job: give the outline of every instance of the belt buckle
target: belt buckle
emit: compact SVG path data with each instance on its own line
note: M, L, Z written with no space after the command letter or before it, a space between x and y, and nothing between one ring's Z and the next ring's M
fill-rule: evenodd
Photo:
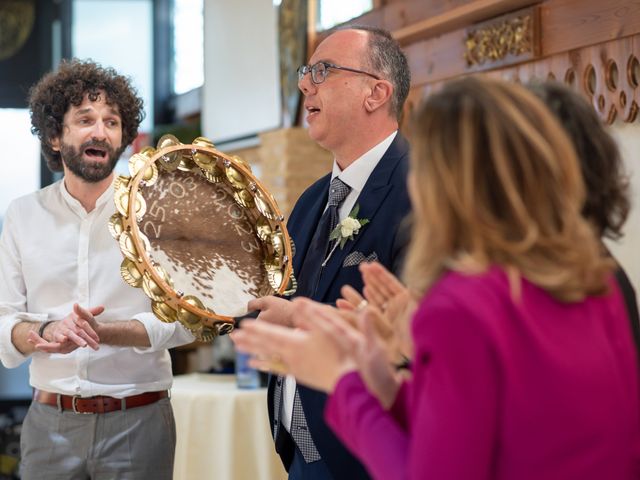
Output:
M74 395L72 398L72 411L76 414L90 415L94 413L95 412L82 412L78 411L77 406L77 400L81 398L83 398L78 395Z

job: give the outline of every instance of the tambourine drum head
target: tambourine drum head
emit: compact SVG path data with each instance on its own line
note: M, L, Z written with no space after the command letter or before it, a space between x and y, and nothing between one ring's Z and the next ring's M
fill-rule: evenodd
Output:
M225 182L212 183L197 173L176 170L162 173L155 183L139 190L146 201L147 211L139 225L141 231L148 238L151 248L148 253L152 261L161 266L172 278L174 291L197 296L207 308L219 315L238 316L245 314L248 300L273 293L263 263L265 254L255 232L253 213L236 202L233 188Z
M113 181L115 210L108 224L109 231L118 243L124 258L120 266L121 277L130 287L141 288L151 301L151 311L163 322L179 322L200 340L207 341L230 332L234 326L234 318L246 314L249 300L271 294L292 295L297 286L291 263L295 250L282 215L273 197L253 174L249 165L237 156L229 156L215 149L211 141L203 137L196 138L192 144L182 144L173 135L167 134L159 139L158 150L147 146L129 160L130 177L120 175Z

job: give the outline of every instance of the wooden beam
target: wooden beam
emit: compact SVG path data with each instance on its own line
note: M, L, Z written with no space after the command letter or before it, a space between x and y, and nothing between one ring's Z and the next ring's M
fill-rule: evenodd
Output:
M640 0L548 0L542 6L542 24L543 56L549 55L632 35L640 32Z
M540 0L480 0L461 5L436 16L424 19L402 28L393 31L394 36L400 44L406 45L413 42L442 34L502 14L540 2Z

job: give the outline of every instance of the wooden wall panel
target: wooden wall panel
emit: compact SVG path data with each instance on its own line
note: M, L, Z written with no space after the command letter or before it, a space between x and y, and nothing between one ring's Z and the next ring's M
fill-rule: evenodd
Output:
M437 35L470 26L475 23L485 21L497 16L515 11L524 7L539 3L539 0L476 0L457 7L435 16L423 18L412 24L397 30L392 31L402 46L426 38L431 38Z
M483 72L487 75L521 83L554 79L570 86L589 101L605 123L611 124L617 119L627 122L632 122L637 118L640 102L640 34L634 36L560 53L535 61L520 64L515 66ZM425 86L415 86L411 88L423 96L430 91L441 86L444 82L436 82Z
M384 12L384 28L393 31L410 26L416 22L416 19L427 19L442 15L451 10L473 3L473 0L445 0L435 1L413 0L408 1L397 1L389 5Z
M516 63L520 61L527 61L539 54L539 47L535 47L535 52L523 53L520 57L508 56L500 60L468 66L464 56L467 51L465 44L468 28L463 28L428 39L411 43L404 47L412 73L412 83L415 87L426 83L430 83L477 71L501 67L508 63ZM518 10L512 14L498 17L496 24L500 25L506 19L518 16L528 16L538 24L536 7ZM537 38L535 44L541 43ZM478 24L484 25L493 21ZM539 26L535 26L536 30L539 31Z
M447 80L481 70L490 75L522 82L552 78L568 84L587 97L604 120L611 123L617 118L630 122L636 119L640 101L640 0L379 0L380 7L350 22L378 26L389 29L405 49L412 73L412 87L407 110ZM465 60L467 32L485 22L491 34L493 26L491 22L500 22L502 17L512 12L517 16L529 11L529 6L535 6L539 19L537 50L494 61L485 61L469 66ZM318 40L326 36L326 31Z
M382 8L376 9L361 16L348 23L355 23L378 26L386 29L392 31L414 24L416 21L436 16L444 13L452 9L475 2L472 0L433 0L429 1L421 0L388 0Z
M464 56L464 44L460 32L452 32L433 39L420 41L408 45L404 48L412 75L412 85L417 86L438 81L458 75L460 71L461 60Z
M630 85L634 86L634 93L632 102L635 105L631 107L636 114L640 106L640 35L633 37L632 44L632 52L629 57L625 74Z
M548 55L631 35L640 32L640 0L550 0L542 3L543 49L543 55Z

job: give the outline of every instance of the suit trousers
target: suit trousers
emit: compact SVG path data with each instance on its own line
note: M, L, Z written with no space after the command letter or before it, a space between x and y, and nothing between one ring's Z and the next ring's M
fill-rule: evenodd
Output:
M30 407L22 427L21 442L21 476L23 480L101 480L114 479L125 480L172 479L176 438L174 418L169 398L165 398L146 406L102 414L77 414L71 411L60 411L55 407L34 402Z
M288 480L330 480L333 478L330 473L326 464L322 459L309 463L306 462L303 455L298 447L294 445L294 452L292 462L288 472Z

